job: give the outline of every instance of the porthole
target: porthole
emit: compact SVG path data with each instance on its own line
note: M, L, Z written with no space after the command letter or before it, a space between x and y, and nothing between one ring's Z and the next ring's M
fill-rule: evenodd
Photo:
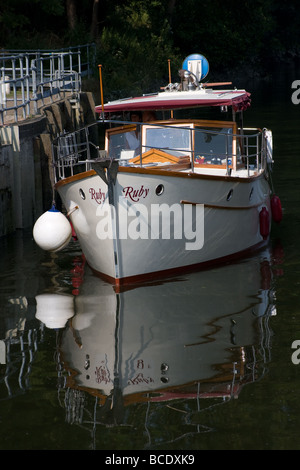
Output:
M159 196L163 194L164 190L164 186L161 184L160 184L156 187L155 192L157 196Z
M80 188L79 191L79 193L82 199L85 200L86 198L84 191Z
M233 195L233 189L232 189L228 192L227 196L226 200L227 199L228 202L232 197Z
M163 384L164 382L164 384L169 382L169 378L165 377L161 377L161 379L160 379Z
M90 360L89 355L86 355L85 363L84 366L85 370L89 369L90 365Z

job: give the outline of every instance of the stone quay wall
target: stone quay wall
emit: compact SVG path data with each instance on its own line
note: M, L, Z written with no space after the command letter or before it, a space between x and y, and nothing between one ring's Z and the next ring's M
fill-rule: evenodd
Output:
M51 144L53 139L64 130L68 132L95 121L95 105L92 93L85 92L80 94L74 106L74 100L72 96L63 100L51 103L42 108L39 116L16 123L12 123L6 126L0 127L0 237L9 235L19 229L27 229L32 228L35 222L40 215L51 207L53 196L53 182Z

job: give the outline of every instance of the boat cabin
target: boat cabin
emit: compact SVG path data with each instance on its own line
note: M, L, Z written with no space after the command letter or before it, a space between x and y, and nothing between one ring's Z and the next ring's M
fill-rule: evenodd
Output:
M149 123L140 123L108 129L106 135L105 148L109 157L119 160L119 165L124 166L130 165L149 166L169 166L178 169L178 165L199 168L236 168L241 161L242 151L242 142L238 137L237 122L229 121L193 120L171 120L169 121L157 121Z

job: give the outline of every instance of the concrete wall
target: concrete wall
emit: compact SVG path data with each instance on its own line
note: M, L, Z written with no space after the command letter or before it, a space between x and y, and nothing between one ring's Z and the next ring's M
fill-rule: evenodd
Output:
M38 170L39 164L35 169L34 148L34 137L46 130L46 120L44 116L39 118L30 119L16 125L7 126L0 129L0 139L1 143L0 150L1 159L5 160L5 168L0 183L0 191L3 195L4 204L0 208L0 236L6 235L18 229L28 228L32 226L32 222L38 212L41 208L41 194L36 193L35 175Z
M13 159L12 149L10 145L5 145L0 148L0 235L6 235L14 230L14 226L12 205L13 189L13 173L11 163Z
M8 235L18 229L32 228L36 220L42 213L50 208L53 200L53 176L51 146L52 139L64 130L71 131L95 120L94 108L95 104L91 93L81 93L79 102L76 108L69 98L43 108L41 116L26 120L17 124L0 128L0 236Z

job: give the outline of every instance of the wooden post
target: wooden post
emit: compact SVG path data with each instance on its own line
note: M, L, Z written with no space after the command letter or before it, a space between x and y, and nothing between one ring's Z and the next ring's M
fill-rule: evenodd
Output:
M101 103L102 107L102 114L103 114L102 118L104 119L104 107L103 90L102 73L102 65L98 65L99 70L100 86Z
M171 60L169 59L168 58L168 63L169 79L169 83L171 83L171 69L170 64ZM173 110L171 110L171 119L173 119Z

